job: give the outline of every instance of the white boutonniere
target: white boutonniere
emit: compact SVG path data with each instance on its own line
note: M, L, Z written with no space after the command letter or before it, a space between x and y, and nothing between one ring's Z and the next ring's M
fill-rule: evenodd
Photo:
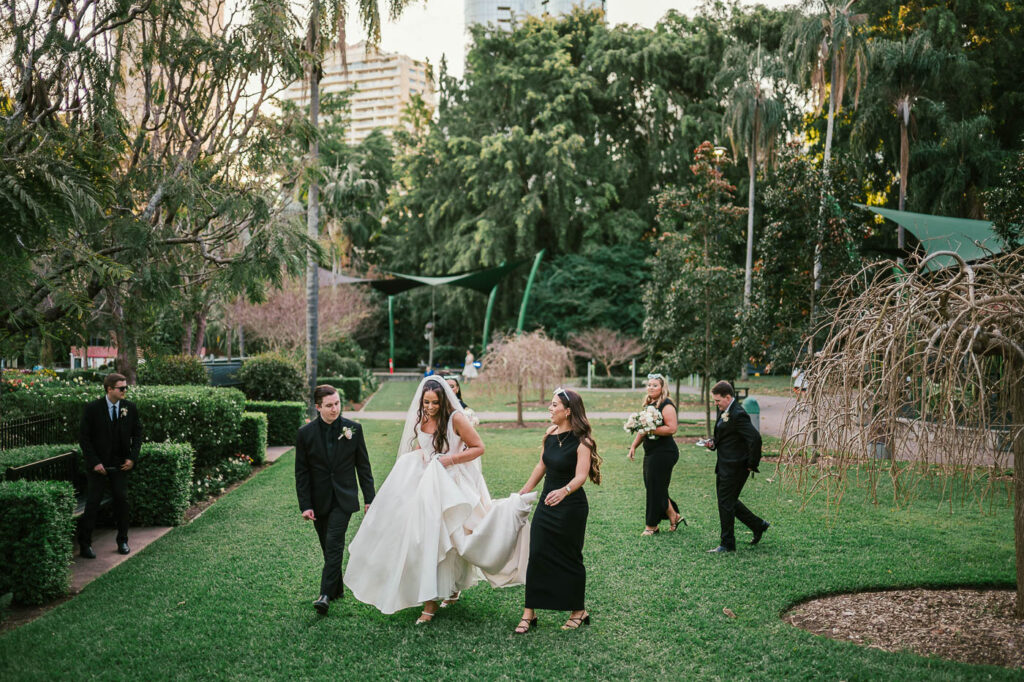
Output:
M723 422L728 422L729 420L729 413L730 412L727 411L723 412L721 418Z
M353 436L353 432L352 429L348 427L344 427L341 434L338 438L340 440L343 436L346 440L350 440Z
M128 410L126 407L122 407L120 411L120 416L121 418L125 418L128 414Z

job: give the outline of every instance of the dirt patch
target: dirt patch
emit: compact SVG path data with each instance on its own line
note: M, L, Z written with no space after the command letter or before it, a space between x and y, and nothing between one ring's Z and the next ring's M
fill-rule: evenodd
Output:
M1013 618L1016 593L1011 589L911 589L835 595L799 604L782 616L784 621L816 634L887 651L906 651L972 664L985 664L1024 669L1024 621Z

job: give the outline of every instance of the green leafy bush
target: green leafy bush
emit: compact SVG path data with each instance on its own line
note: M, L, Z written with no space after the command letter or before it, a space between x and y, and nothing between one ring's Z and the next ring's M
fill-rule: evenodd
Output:
M73 515L75 496L71 483L47 481L17 481L13 482L0 482L0 532L0 594L11 592L15 602L30 605L39 605L67 594L70 583L70 566L72 561Z
M139 365L138 372L138 383L144 385L209 385L209 377L204 365L199 358L189 355L172 355L154 357Z
M189 443L144 443L135 467L128 477L129 518L132 526L173 526L183 524L190 501L190 487L192 479L194 451Z
M245 411L265 413L267 417L267 443L271 446L287 446L294 445L298 428L305 424L306 414L306 404L299 402L275 401L249 401L245 403Z
M325 369L321 369L321 373L327 376L360 377L363 375L365 369L362 363L357 359L349 357L345 357L340 360L338 371L329 372Z
M359 402L362 393L361 384L361 379L357 377L329 376L318 377L317 382L318 385L330 385L335 387L343 396L345 400L352 402Z
M238 437L238 429L245 402L244 395L236 389L193 386L144 386L135 388L128 394L139 410L144 441L186 442L193 445L199 465L213 464L232 454ZM55 441L77 442L81 415L85 404L101 396L103 392L94 387L61 382L53 382L0 396L0 410L6 411L8 405L33 413L56 414L60 423L56 431Z
M244 412L240 423L238 444L235 449L237 453L244 454L258 464L263 464L266 460L268 425L268 414L257 412Z
M318 352L318 373L326 375L344 374L341 369L344 358L329 348L321 347Z
M297 363L283 355L275 353L265 353L246 360L236 375L247 398L259 401L280 401L303 400L307 392L305 382L303 369Z

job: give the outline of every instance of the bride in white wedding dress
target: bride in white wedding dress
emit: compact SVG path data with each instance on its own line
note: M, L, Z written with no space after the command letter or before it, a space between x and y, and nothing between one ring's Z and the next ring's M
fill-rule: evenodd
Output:
M491 568L487 578L495 585L521 584L525 571L523 528L530 503L514 496L514 505L492 504L479 461L485 449L481 439L460 407L457 399L445 380L430 376L421 382L408 412L396 464L377 493L350 546L344 581L356 598L388 614L423 603L423 609L417 624L429 622L440 607L458 600L460 592L486 577L477 565ZM488 527L477 538L471 536L481 523ZM501 514L490 514L502 507L518 507ZM475 566L463 554L475 557Z

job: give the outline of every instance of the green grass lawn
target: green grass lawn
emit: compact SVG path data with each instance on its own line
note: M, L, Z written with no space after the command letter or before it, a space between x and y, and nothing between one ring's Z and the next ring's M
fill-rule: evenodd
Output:
M780 396L790 396L794 395L793 386L793 378L788 375L766 375L764 376L750 376L746 381L736 380L736 386L749 386L749 393L753 396L765 395Z
M560 632L566 613L540 612L540 627L522 637L511 634L522 609L523 587L495 590L479 584L427 626L413 626L417 608L387 616L349 598L335 603L326 619L313 612L321 560L313 528L298 517L290 454L214 504L197 520L168 534L39 619L0 637L0 680L105 679L275 679L672 680L799 679L892 680L1020 679L1020 671L964 665L905 653L894 654L815 636L782 623L779 615L795 602L832 592L920 585L1013 585L1014 575L1012 512L1005 506L986 516L973 507L945 506L926 495L909 511L869 506L860 492L849 492L838 517L827 523L817 500L800 512L800 497L761 475L746 487L744 501L774 524L759 546L750 548L742 528L738 553L722 556L704 553L717 544L718 522L713 489L713 458L694 446L685 446L670 489L690 526L642 539L644 499L640 463L625 460L628 437L614 424L600 424L595 434L605 459L603 486L586 485L591 507L584 554L588 572L587 603L594 622L577 632ZM541 430L487 429L484 469L493 497L518 490L538 458ZM401 425L395 422L366 422L367 439L379 485L393 462Z
M622 412L638 411L644 394L642 389L635 391L585 391L581 393L587 412L609 411ZM419 382L403 381L383 382L368 404L367 409L373 411L407 411ZM505 392L494 393L488 390L484 384L470 382L462 386L463 398L467 405L478 412L516 411L515 393ZM550 392L541 402L539 392L532 390L527 394L523 409L532 410L546 410L550 397ZM680 410L698 410L702 407L695 400L681 404Z

